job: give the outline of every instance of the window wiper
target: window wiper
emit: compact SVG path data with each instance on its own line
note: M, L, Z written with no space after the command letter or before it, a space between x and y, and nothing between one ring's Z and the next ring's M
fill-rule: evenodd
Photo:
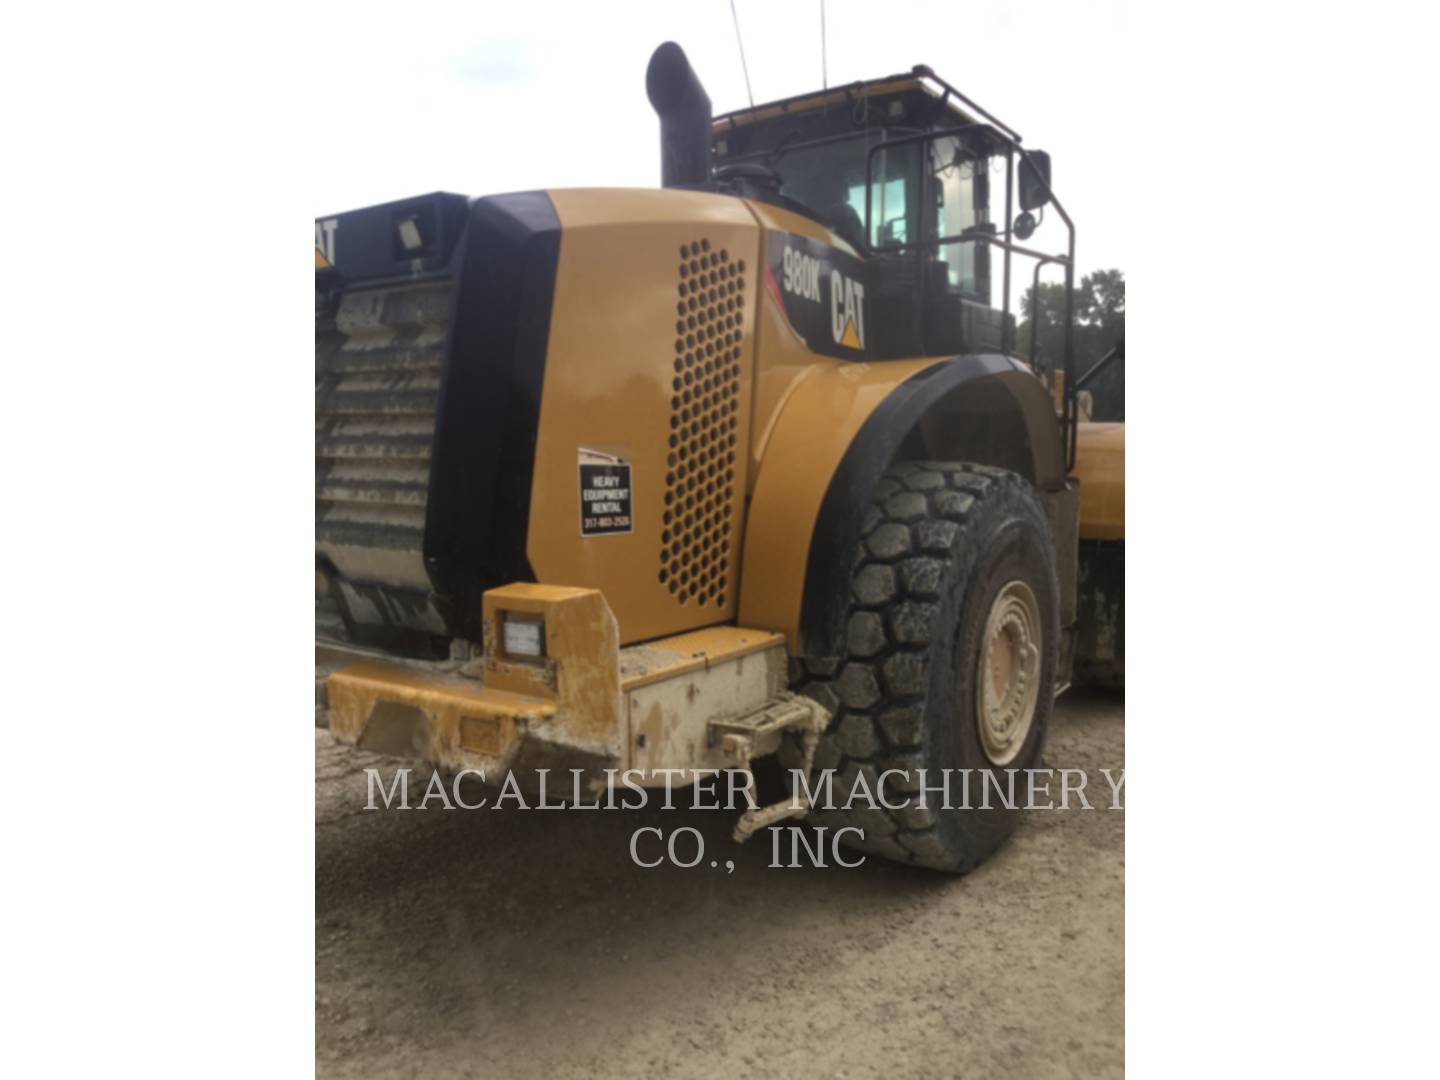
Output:
M782 139L780 143L764 157L763 164L769 167L773 167L774 163L789 150L790 146L805 134L799 129L794 129Z

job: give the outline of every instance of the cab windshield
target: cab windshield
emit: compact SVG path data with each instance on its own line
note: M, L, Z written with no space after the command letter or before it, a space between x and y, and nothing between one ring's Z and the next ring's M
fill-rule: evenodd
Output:
M868 151L878 143L874 132L862 132L852 136L778 151L770 158L780 177L782 194L806 207L854 247L892 248L924 235L934 239L957 236L981 220L977 207L976 177L986 169L987 159L971 154L956 137L904 144L874 154L868 238L865 231L866 168ZM935 254L945 267L948 286L957 291L975 295L980 291L974 243L942 244ZM932 205L924 207L926 190Z
M851 137L792 149L782 149L773 164L781 179L781 193L811 209L822 220L857 248L864 236L867 152L875 143L874 136L861 133ZM918 203L915 193L917 145L911 145L876 154L873 163L875 186L872 193L870 246L903 242L914 234L911 218Z

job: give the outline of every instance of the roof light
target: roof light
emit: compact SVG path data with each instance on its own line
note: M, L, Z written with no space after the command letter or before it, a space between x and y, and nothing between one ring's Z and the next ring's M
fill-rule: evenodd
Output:
M396 223L400 242L405 251L410 252L416 251L424 247L424 241L416 217L407 217L401 219Z

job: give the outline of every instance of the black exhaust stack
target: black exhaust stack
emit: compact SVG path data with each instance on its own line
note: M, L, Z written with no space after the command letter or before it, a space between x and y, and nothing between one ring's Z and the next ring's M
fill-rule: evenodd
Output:
M661 122L662 187L701 186L710 180L712 140L711 102L681 47L673 42L665 42L654 51L647 68L646 79L647 95Z

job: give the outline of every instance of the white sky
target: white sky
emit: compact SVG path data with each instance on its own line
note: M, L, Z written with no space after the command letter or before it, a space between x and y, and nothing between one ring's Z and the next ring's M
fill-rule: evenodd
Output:
M719 114L748 104L728 0L591 3L532 2L509 5L394 0L337 5L331 37L317 49L318 101L315 154L306 172L315 217L443 188L472 196L524 189L588 186L658 186L658 123L644 92L644 69L655 46L669 38L684 47ZM1076 222L1078 271L1127 266L1124 234L1128 171L1114 145L1124 133L1125 0L1017 3L907 0L826 0L830 85L900 72L923 62L1024 136L1026 146L1052 153L1055 189ZM820 87L820 0L736 0L755 100L762 103ZM1031 244L1050 251L1063 244L1064 232L1049 218ZM1016 260L1018 285L1028 284L1031 264Z

